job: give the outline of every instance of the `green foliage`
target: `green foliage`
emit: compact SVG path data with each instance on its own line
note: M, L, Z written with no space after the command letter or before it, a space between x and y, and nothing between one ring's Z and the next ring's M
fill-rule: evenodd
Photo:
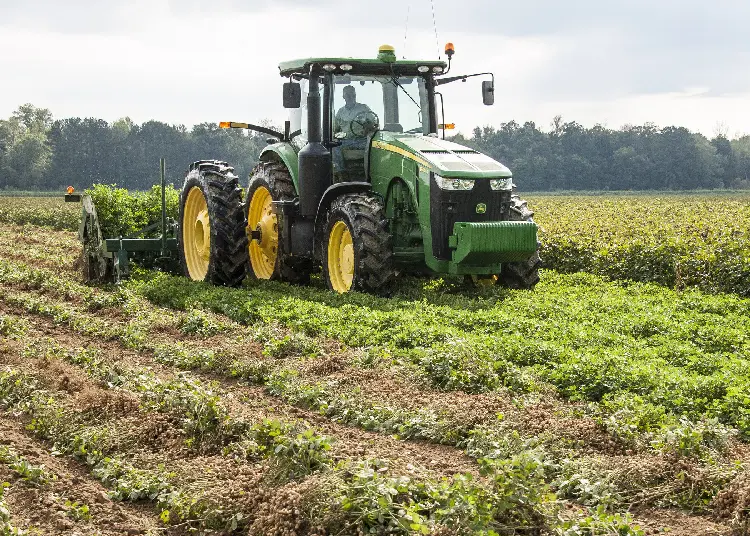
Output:
M546 267L565 272L586 271L616 279L652 282L680 290L689 287L697 287L709 292L731 292L750 297L750 253L749 244L750 199L746 196L716 196L704 195L647 197L643 196L594 197L564 196L533 198L530 204L536 212L535 218L541 229L542 256ZM658 325L633 328L659 331Z
M624 445L632 447L642 447L650 436L662 426L670 424L675 418L668 415L663 407L646 402L641 396L622 393L614 396L605 396L599 408L594 407L592 412L597 420L611 435L619 440Z
M157 499L163 494L171 489L168 480L173 475L165 474L161 471L157 472L140 470L130 466L127 462L114 458L104 457L93 469L94 476L111 488L110 495L113 499L135 501L146 499L153 500Z
M71 502L70 500L66 500L64 506L65 512L67 516L76 521L88 521L91 519L91 515L89 506L83 503L79 503L78 501Z
M41 188L45 181L45 177L50 168L53 154L53 148L49 142L48 132L52 122L52 113L47 109L37 108L30 104L24 104L17 109L8 120L0 120L0 174L3 178L3 187L23 189Z
M21 478L30 483L38 485L42 485L56 479L56 475L47 471L43 466L36 466L32 464L26 459L18 454L8 446L0 445L0 462L5 464Z
M655 285L610 283L588 274L561 275L547 270L534 293L510 292L503 289L489 289L482 297L444 292L438 286L420 290L416 298L413 289L387 300L357 293L341 296L310 287L293 287L264 282L252 283L242 289L217 288L160 273L125 285L158 305L183 309L197 304L239 322L270 325L277 323L310 336L332 337L350 346L366 346L380 358L415 367L438 388L480 392L504 386L520 393L542 388L547 381L571 399L601 402L605 408L619 400L612 412L622 411L622 427L610 422L607 427L627 441L637 434L684 416L695 422L705 415L750 434L750 380L746 356L750 348L750 301L729 295L707 295L697 291L675 292Z
M61 193L59 197L0 197L0 223L19 225L29 224L53 228L57 230L78 231L81 217L80 205L73 203L65 203Z
M329 453L331 447L329 439L316 433L313 429L297 429L291 424L276 420L266 419L261 423L254 425L250 428L249 438L257 445L257 453L264 457L271 457L277 462L276 473L278 478L285 480L301 477L330 466L332 460Z
M115 185L96 184L90 189L86 190L86 194L90 195L96 209L103 236L107 238L122 236L131 236L147 226L161 222L161 188L157 185L145 192L130 193L126 188L119 188ZM177 219L179 207L179 191L169 184L165 190L166 205L168 218ZM158 229L141 236L158 236Z
M633 525L629 514L624 515L608 513L604 507L600 506L595 511L584 517L571 520L564 520L554 533L558 536L644 536L644 532L637 525Z
M591 507L602 507L610 510L624 502L611 478L596 468L592 468L582 460L567 460L562 463L560 472L553 484L557 491L558 497L575 500L579 504Z
M719 423L717 419L702 419L695 423L683 417L676 424L664 426L651 443L656 450L673 453L688 457L706 457L710 452L723 453L726 449L728 441L736 432Z
M514 489L509 485L490 489L472 481L469 475L460 475L437 482L425 482L413 481L408 477L391 477L384 474L387 468L382 462L375 460L360 463L347 468L347 477L340 489L340 505L348 517L355 520L357 528L364 533L389 534L429 534L437 526L449 527L459 534L466 533L488 535L495 535L505 527L539 527L543 525L540 515L542 504L528 496L522 489Z
M226 327L213 316L200 309L195 308L187 311L185 315L180 320L179 326L182 331L187 334L195 334L205 338L219 333L225 331Z
M310 384L305 382L295 370L281 370L267 376L266 383L269 392L292 404L317 410L322 414L343 423L360 427L367 430L393 434L402 439L425 439L436 443L459 444L467 435L467 427L453 421L449 421L428 408L412 411L379 403L374 403L362 397L361 392L344 390L333 382L326 385L319 383Z
M29 327L28 322L23 319L16 317L11 317L0 313L0 336L12 339L19 339L26 333Z
M245 427L244 423L230 419L227 410L218 394L212 391L213 385L204 385L198 380L182 374L170 380L164 381L146 372L142 372L131 379L130 385L141 394L142 402L145 407L175 414L181 416L181 425L189 437L188 442L191 446L199 447L205 444L211 445L217 443L221 444L238 437Z

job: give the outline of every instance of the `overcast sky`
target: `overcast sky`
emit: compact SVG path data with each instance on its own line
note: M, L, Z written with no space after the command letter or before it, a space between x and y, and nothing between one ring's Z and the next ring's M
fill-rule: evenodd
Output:
M731 135L750 133L750 1L746 0L524 0L434 0L437 44L430 0L109 0L0 0L0 117L7 117L23 102L49 108L56 118L93 116L111 121L126 115L138 123L151 119L190 126L201 121L284 121L278 62L317 55L373 57L384 42L395 46L398 57L437 59L446 40L456 44L452 73L492 71L496 74L496 105L483 107L479 80L445 86L447 120L466 133L478 125L533 121L546 130L555 114L591 127L598 122L614 129L628 123L686 126L712 137L719 129Z

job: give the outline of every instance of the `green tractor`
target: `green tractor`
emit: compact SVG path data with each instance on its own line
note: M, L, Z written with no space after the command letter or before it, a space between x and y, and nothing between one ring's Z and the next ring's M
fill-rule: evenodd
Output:
M181 195L177 237L180 260L185 274L192 279L237 287L246 276L301 283L321 265L328 288L340 293L351 291L384 292L399 273L462 274L475 280L496 281L512 288L531 288L539 281L537 227L525 202L513 193L512 173L505 166L480 152L446 140L439 86L474 76L493 77L482 82L483 104L494 104L494 77L489 73L447 77L454 45L446 46L448 62L397 60L392 46L382 46L375 59L313 58L280 63L284 107L290 111L283 133L247 123L221 122L220 127L253 129L271 136L251 174L244 198L232 166L216 160L194 162L189 168Z

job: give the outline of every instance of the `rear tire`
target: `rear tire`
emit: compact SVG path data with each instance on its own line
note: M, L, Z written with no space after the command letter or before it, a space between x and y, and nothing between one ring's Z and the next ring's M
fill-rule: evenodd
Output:
M498 276L498 282L507 287L513 289L532 289L540 280L538 272L542 262L538 253L539 243L537 243L537 250L527 261L510 262L502 265L501 272ZM522 200L515 194L511 196L510 217L510 221L524 221L533 222L533 216L534 212L529 209L526 201Z
M225 162L215 161L201 161L192 164L186 176L180 199L178 242L179 255L183 273L190 279L209 282L215 285L238 287L245 277L245 259L247 244L238 178L234 173L234 169Z
M389 292L395 277L392 241L382 203L375 197L363 194L348 194L337 198L332 204L328 216L325 233L325 249L323 261L323 274L329 289L342 293L352 290L358 290L372 293L385 294Z
M250 239L248 243L247 256L247 271L253 278L279 280L292 283L308 283L312 269L312 259L292 256L285 251L283 241L279 239L279 230L276 215L268 214L261 205L266 202L279 201L289 201L297 198L290 173L284 164L261 162L251 173L244 209L244 213L247 224L247 234L249 238L259 224L272 234L270 244L268 236L260 242Z

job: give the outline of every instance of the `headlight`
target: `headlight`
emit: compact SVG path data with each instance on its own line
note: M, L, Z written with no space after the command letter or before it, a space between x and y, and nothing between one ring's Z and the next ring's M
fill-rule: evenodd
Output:
M490 185L492 190L511 190L513 186L512 178L499 178L497 179L490 179Z
M438 187L444 190L469 190L473 189L475 180L469 179L446 178L436 175L435 175L435 179Z

